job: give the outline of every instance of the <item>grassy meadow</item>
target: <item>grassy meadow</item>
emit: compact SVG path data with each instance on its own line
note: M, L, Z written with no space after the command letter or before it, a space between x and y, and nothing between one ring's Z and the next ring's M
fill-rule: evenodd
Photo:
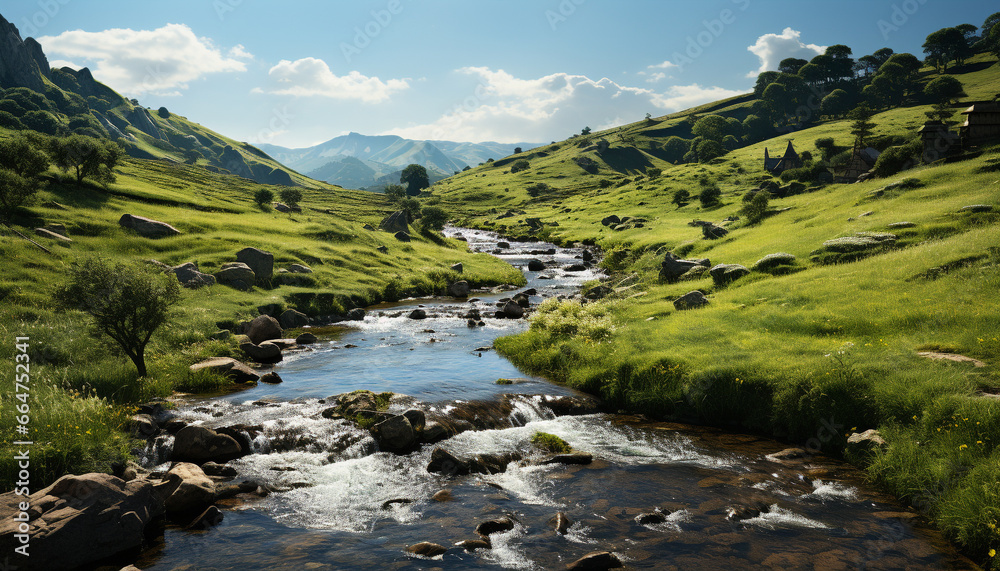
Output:
M515 235L530 235L528 218L539 218L544 226L536 235L562 243L583 242L601 245L616 294L599 303L545 303L526 333L496 341L497 349L527 370L600 396L616 407L660 418L672 418L760 432L865 465L872 481L918 507L970 555L988 565L1000 543L1000 398L1000 283L1000 148L988 147L961 160L917 166L892 177L853 184L812 185L802 193L770 200L769 216L756 225L736 220L722 239L706 240L693 220L721 222L740 213L743 196L769 177L762 168L764 148L780 156L788 142L819 157L816 140L831 136L839 147L851 147L850 121L828 120L729 152L707 164L671 164L659 158L656 143L669 134L681 134L685 114L674 114L564 141L518 155L531 163L526 171L509 173L510 159L484 165L436 184L433 194L466 223ZM658 280L659 263L670 250L684 258L751 267L768 254L785 253L795 256L793 264L752 273L726 286L716 286L709 276L668 284ZM903 142L914 137L930 106L912 105L876 114L873 138ZM980 55L959 74L969 97L953 106L958 110L1000 92L1000 65ZM895 233L894 243L854 258L822 255L823 242L860 233ZM847 435L878 428L888 445L869 454L847 451ZM672 300L696 289L708 294L709 306L676 312ZM737 98L696 110L745 114L746 101ZM722 190L721 205L703 209L696 198L702 189L713 186ZM961 354L986 365L921 357L918 352ZM670 201L675 190L684 188L693 196L682 208ZM581 155L598 163L597 173L589 174L576 163ZM610 214L633 219L614 228L600 224ZM969 212L962 208L980 204L993 206L993 212ZM594 147L602 139L611 145L603 152ZM662 169L660 175L645 175L648 167ZM541 182L548 190L527 192Z

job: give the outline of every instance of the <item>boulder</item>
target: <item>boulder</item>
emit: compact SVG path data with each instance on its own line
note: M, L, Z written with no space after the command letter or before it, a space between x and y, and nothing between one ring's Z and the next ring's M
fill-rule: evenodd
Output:
M469 296L471 290L468 282L464 280L451 284L448 289L448 293L453 297L464 298Z
M22 501L30 504L27 534L30 538L30 568L44 570L71 569L92 564L120 553L139 548L143 544L145 528L150 522L163 514L163 500L172 490L174 484L164 483L156 485L145 479L126 481L107 474L92 473L80 475L65 475L49 486L26 497L16 495L12 492L0 495L0 512L6 515L0 521L0 547L7 558L22 543L14 536L22 532L17 528L22 524L14 519Z
M131 229L141 236L148 238L161 238L180 234L180 231L166 223L139 216L128 214L123 214L119 221L119 225L124 228Z
M406 547L407 552L425 557L436 557L444 554L447 550L447 548L438 544L427 542L422 542Z
M211 505L192 520L189 524L184 527L185 530L205 530L222 522L224 518L224 514L216 506Z
M303 313L293 309L288 309L281 314L279 318L279 324L284 329L290 329L299 328L309 324L309 318Z
M456 272L459 273L463 273L464 269L464 267L462 263L457 263L449 267L451 270Z
M367 315L366 311L362 308L354 308L349 311L347 315L347 319L351 321L363 321Z
M993 206L985 204L976 204L974 205L968 205L960 208L959 212L984 213L993 212Z
M750 270L743 266L738 264L718 264L710 269L709 272L716 286L721 286L726 285L740 278L749 274Z
M292 212L291 208L283 203L279 202L274 202L272 205L273 208L278 211L283 213L287 213Z
M270 364L277 363L283 360L281 350L279 346L266 340L258 345L250 342L241 343L240 348L249 358L258 363L265 364Z
M148 414L136 414L130 419L129 426L129 432L135 437L147 439L156 435L159 431L158 425L152 416Z
M524 316L524 309L519 304L512 300L506 303L503 308L502 312L505 317L509 319L518 319Z
M371 431L378 444L380 450L398 453L405 452L411 449L417 442L417 435L409 419L403 415L395 415L386 420L374 425Z
M566 565L567 571L601 571L609 569L620 568L624 566L620 559L612 553L606 551L604 552L592 552L587 554L575 561Z
M399 232L407 232L410 220L409 219L409 215L404 211L400 210L389 215L381 221L379 227L388 232L395 234Z
M272 371L267 373L260 378L260 382L271 384L279 384L283 382L280 376L276 373Z
M408 315L408 319L418 320L422 320L427 318L427 314L425 310L417 308L411 311Z
M600 285L591 289L584 297L587 299L595 301L605 298L613 292L613 290L611 287L604 285Z
M549 522L557 534L565 535L570 527L573 523L571 519L563 512L558 512Z
M273 317L266 315L261 315L251 321L247 328L246 334L252 342L256 344L273 339L279 339L283 337L283 331L278 321Z
M452 434L443 426L436 422L427 422L420 434L420 439L422 443L435 443L449 438Z
M672 283L677 281L690 270L701 265L699 261L678 259L672 252L668 252L661 263L659 275L660 280Z
M313 333L305 332L296 337L295 342L299 345L315 344L319 339Z
M66 243L71 243L74 241L66 236L58 233L45 228L34 228L35 234L41 237L50 239Z
M192 262L189 262L178 266L170 268L167 272L175 275L181 285L187 288L196 289L205 286L215 285L217 279L209 274L203 273L199 271L197 265Z
M580 264L573 264L565 268L565 272L579 272L586 271L587 266Z
M198 465L187 462L178 462L167 473L168 479L178 480L177 488L166 500L164 506L168 513L185 513L200 512L213 503L215 498L215 483L202 470Z
M236 468L226 465L213 462L207 462L201 466L204 473L209 476L228 478L232 479L238 476L238 472Z
M288 272L295 273L306 274L313 273L313 270L305 265L295 263L291 264L287 267Z
M621 218L616 215L611 215L606 217L601 220L601 224L604 226L608 226L621 223Z
M501 241L497 243L497 248L502 249L508 249L511 247L509 242L503 241Z
M202 370L207 369L223 375L238 383L242 383L256 381L259 379L259 375L247 366L229 357L217 357L189 366L190 373L196 373Z
M401 231L395 233L394 236L396 239L402 242L410 242L411 240L410 235L406 232Z
M223 265L220 271L214 274L215 278L220 284L229 285L238 289L246 290L255 285L256 281L256 274L247 263L239 262L231 262Z
M540 260L536 259L532 259L528 261L528 267L527 265L529 271L543 271L547 266Z
M642 513L635 517L636 522L641 525L654 525L663 523L667 521L667 515L658 511L648 512Z
M431 499L437 502L447 502L453 500L453 496L449 490L440 490L433 495Z
M573 452L572 453L558 454L551 456L541 461L541 464L552 464L575 465L588 465L592 463L593 457L591 453Z
M874 429L870 429L860 433L853 433L848 437L846 451L849 456L859 456L866 455L878 448L886 447L886 442L881 436L878 430Z
M273 275L273 265L274 255L256 248L248 247L236 253L236 260L245 264L253 271L257 280L263 282L269 281Z
M408 419L414 431L421 432L426 428L426 415L421 409L407 409L402 415Z
M587 249L583 249L581 257L584 262L588 262L593 261L594 256L592 252Z
M512 530L515 526L514 521L505 517L496 519L484 521L478 524L475 530L476 534L482 537L487 537L492 534L501 533Z
M466 540L458 541L455 545L462 548L468 552L471 552L477 549L491 549L492 545L488 538L482 539Z
M673 302L675 309L679 311L699 308L708 305L709 301L701 291L695 290L682 296Z
M210 461L220 463L224 463L243 456L244 450L236 439L229 435L221 434L215 430L198 426L184 426L175 436L171 459L180 462L189 462L199 464Z
M445 475L465 475L469 473L469 466L468 462L453 455L449 452L441 448L435 448L432 452L431 459L427 467L427 471L433 473L441 473Z
M726 236L729 232L726 228L713 224L707 224L701 226L704 238L709 239L718 239Z

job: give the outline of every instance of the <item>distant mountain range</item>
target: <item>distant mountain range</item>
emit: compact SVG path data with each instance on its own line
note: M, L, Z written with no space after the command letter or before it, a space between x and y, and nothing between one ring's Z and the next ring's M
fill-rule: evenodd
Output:
M526 150L540 145L529 143L504 144L491 142L481 143L463 143L447 141L430 141L412 140L393 135L369 136L353 132L312 147L295 149L261 143L259 148L281 163L312 178L349 188L379 189L390 183L398 183L401 171L410 164L419 164L427 168L431 182L445 178L468 167L475 166L491 158L499 159L513 154L517 147Z

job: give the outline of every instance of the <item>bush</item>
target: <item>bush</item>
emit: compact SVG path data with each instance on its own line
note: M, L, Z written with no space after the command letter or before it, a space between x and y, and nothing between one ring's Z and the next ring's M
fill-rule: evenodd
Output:
M669 162L674 163L684 160L685 155L691 150L691 145L689 141L676 136L670 136L663 145L664 159Z
M443 229L448 220L449 216L445 210L438 206L429 206L422 209L421 225L427 229L439 231Z
M537 184L527 187L527 193L532 197L536 197L551 190L551 187L545 183L537 183Z
M748 224L756 224L763 220L766 215L769 203L770 195L767 191L757 191L753 196L749 202L746 202L739 212L741 216L746 217Z
M559 436L543 432L535 432L531 439L531 444L543 451L551 453L562 454L568 453L572 451L571 446Z
M0 127L15 130L22 130L26 128L24 124L14 115L6 111L0 110Z
M703 208L707 208L715 206L719 204L721 196L721 190L716 186L711 186L706 188L700 193L699 198L700 203Z
M511 167L510 172L515 173L527 170L531 167L529 161L522 159L515 161Z
M917 139L912 142L904 145L890 147L880 154L873 169L873 174L878 177L889 177L914 166L920 163L920 157L922 150L922 145L921 140Z
M685 189L679 189L673 192L671 202L679 207L682 207L688 204L690 200L690 193Z
M699 143L697 147L697 160L702 163L706 163L714 159L726 154L726 150L719 141L707 139Z
M608 179L601 179L599 183L599 188L603 189L610 188L613 184L612 180Z
M303 196L301 190L294 188L285 188L280 191L281 200L286 204L292 206L297 205L302 200Z
M45 111L29 111L22 117L21 121L27 128L49 135L54 135L58 134L61 126L57 119L51 114Z
M272 191L266 188L261 188L256 191L254 195L254 200L257 205L262 206L271 203L274 199L274 195Z
M647 167L646 174L648 178L653 179L658 178L662 173L662 169L654 167Z

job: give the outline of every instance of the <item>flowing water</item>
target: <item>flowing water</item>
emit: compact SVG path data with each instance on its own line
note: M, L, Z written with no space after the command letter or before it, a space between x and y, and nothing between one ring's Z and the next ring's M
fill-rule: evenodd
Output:
M492 314L500 300L517 292L498 290L468 301L452 299L414 300L370 309L364 321L347 324L339 336L290 355L275 369L285 381L279 385L261 385L238 394L188 403L178 412L182 420L210 427L250 426L255 453L231 463L243 478L259 482L276 491L255 501L228 501L223 522L207 530L187 531L171 525L137 565L154 570L265 569L560 569L590 551L612 551L631 569L974 569L916 514L865 485L861 474L847 464L819 456L777 462L766 457L789 446L765 438L610 414L556 416L551 396L574 395L573 391L523 374L489 348L494 338L524 330L527 320L484 319L485 326L468 328L465 314L473 307ZM391 411L422 406L429 414L446 415L476 402L489 403L506 419L489 429L470 430L403 456L380 451L368 432L320 414L332 403L328 397L359 389L400 393L412 398L393 400ZM566 272L583 251L557 248L554 254L532 254L555 246L514 242L497 252L497 236L482 232L450 229L466 237L472 249L493 252L519 268L535 257L550 265L541 272L526 272L533 304L551 296L573 296L583 282L599 277L593 270ZM426 470L435 445L460 457L521 451L531 460L529 441L537 430L554 434L594 457L590 465L512 463L499 474L444 475ZM492 548L467 552L454 543L475 538L476 523L500 517L513 519L515 528L491 536ZM406 553L406 547L425 540L451 548L433 560ZM549 520L562 511L573 523L564 534L555 533ZM406 318L419 305L432 317L421 321ZM450 502L431 499L440 490L450 491ZM514 384L496 384L499 378L514 379Z

